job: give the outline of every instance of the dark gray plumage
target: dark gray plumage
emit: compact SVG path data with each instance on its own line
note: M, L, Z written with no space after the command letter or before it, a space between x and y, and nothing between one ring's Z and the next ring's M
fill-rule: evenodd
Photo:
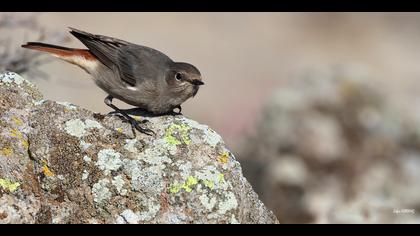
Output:
M112 104L112 99L116 98L156 115L172 112L176 108L181 109L180 105L189 98L195 96L199 89L199 86L203 84L200 72L196 67L190 64L182 62L175 62L160 51L144 46L138 45L122 40L101 35L96 35L79 30L71 28L70 33L82 42L88 49L72 49L48 44L29 42L22 47L48 52L57 57L79 66L92 75L95 83L110 95L105 99L106 104L122 114L131 121L134 120ZM140 129L137 124L136 128Z

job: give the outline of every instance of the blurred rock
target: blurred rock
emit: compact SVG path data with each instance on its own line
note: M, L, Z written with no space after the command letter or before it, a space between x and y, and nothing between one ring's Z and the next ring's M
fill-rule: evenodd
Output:
M280 221L286 223L400 223L420 222L420 218L417 213L420 209L420 191L417 186L420 181L420 118L396 106L387 99L386 92L371 82L368 74L360 70L337 68L321 72L313 72L298 77L289 84L284 85L274 93L263 112L257 125L256 133L248 138L242 148L240 155L245 174L258 191L262 199L275 213ZM259 166L259 172L247 169L249 161L255 166Z
M306 173L307 175L306 165L301 159L295 156L286 156L273 161L272 165L269 166L268 174L273 177L273 181L277 183L281 183L293 185L301 185L306 182Z
M263 205L242 174L241 167L218 134L206 126L181 116L149 117L150 122L146 124L157 133L155 137L138 134L134 138L130 125L119 118L96 114L71 104L42 100L42 95L31 83L13 72L0 75L0 223L277 223L275 216Z

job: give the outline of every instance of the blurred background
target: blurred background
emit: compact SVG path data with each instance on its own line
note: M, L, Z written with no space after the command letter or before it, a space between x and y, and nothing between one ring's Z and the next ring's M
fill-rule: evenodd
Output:
M71 102L96 112L110 112L103 102L105 93L98 89L84 71L73 65L22 49L19 46L27 41L41 41L71 47L83 47L81 43L69 36L67 27L75 27L89 32L111 36L160 50L176 61L190 62L199 68L206 83L195 98L188 100L183 106L183 115L211 127L223 136L225 141L242 165L244 173L262 200L277 216L282 223L420 223L420 13L0 13L0 70L9 70L21 73L36 84L48 99ZM116 103L122 107L130 107L121 103Z

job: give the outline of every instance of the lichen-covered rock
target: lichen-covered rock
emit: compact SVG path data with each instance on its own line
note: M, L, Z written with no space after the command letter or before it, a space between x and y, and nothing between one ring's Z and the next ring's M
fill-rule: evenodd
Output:
M240 166L217 133L206 126L181 116L149 117L147 125L156 132L156 136L149 136L138 133L134 138L131 126L118 117L98 115L72 104L43 100L39 91L26 80L14 73L5 73L0 76L0 223L277 223L275 216L259 201L258 197L244 177Z

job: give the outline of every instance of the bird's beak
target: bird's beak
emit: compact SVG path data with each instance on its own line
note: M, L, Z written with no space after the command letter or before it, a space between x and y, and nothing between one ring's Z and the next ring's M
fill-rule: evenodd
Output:
M202 80L195 79L193 81L192 79L192 84L197 85L204 85L204 82L200 81Z

